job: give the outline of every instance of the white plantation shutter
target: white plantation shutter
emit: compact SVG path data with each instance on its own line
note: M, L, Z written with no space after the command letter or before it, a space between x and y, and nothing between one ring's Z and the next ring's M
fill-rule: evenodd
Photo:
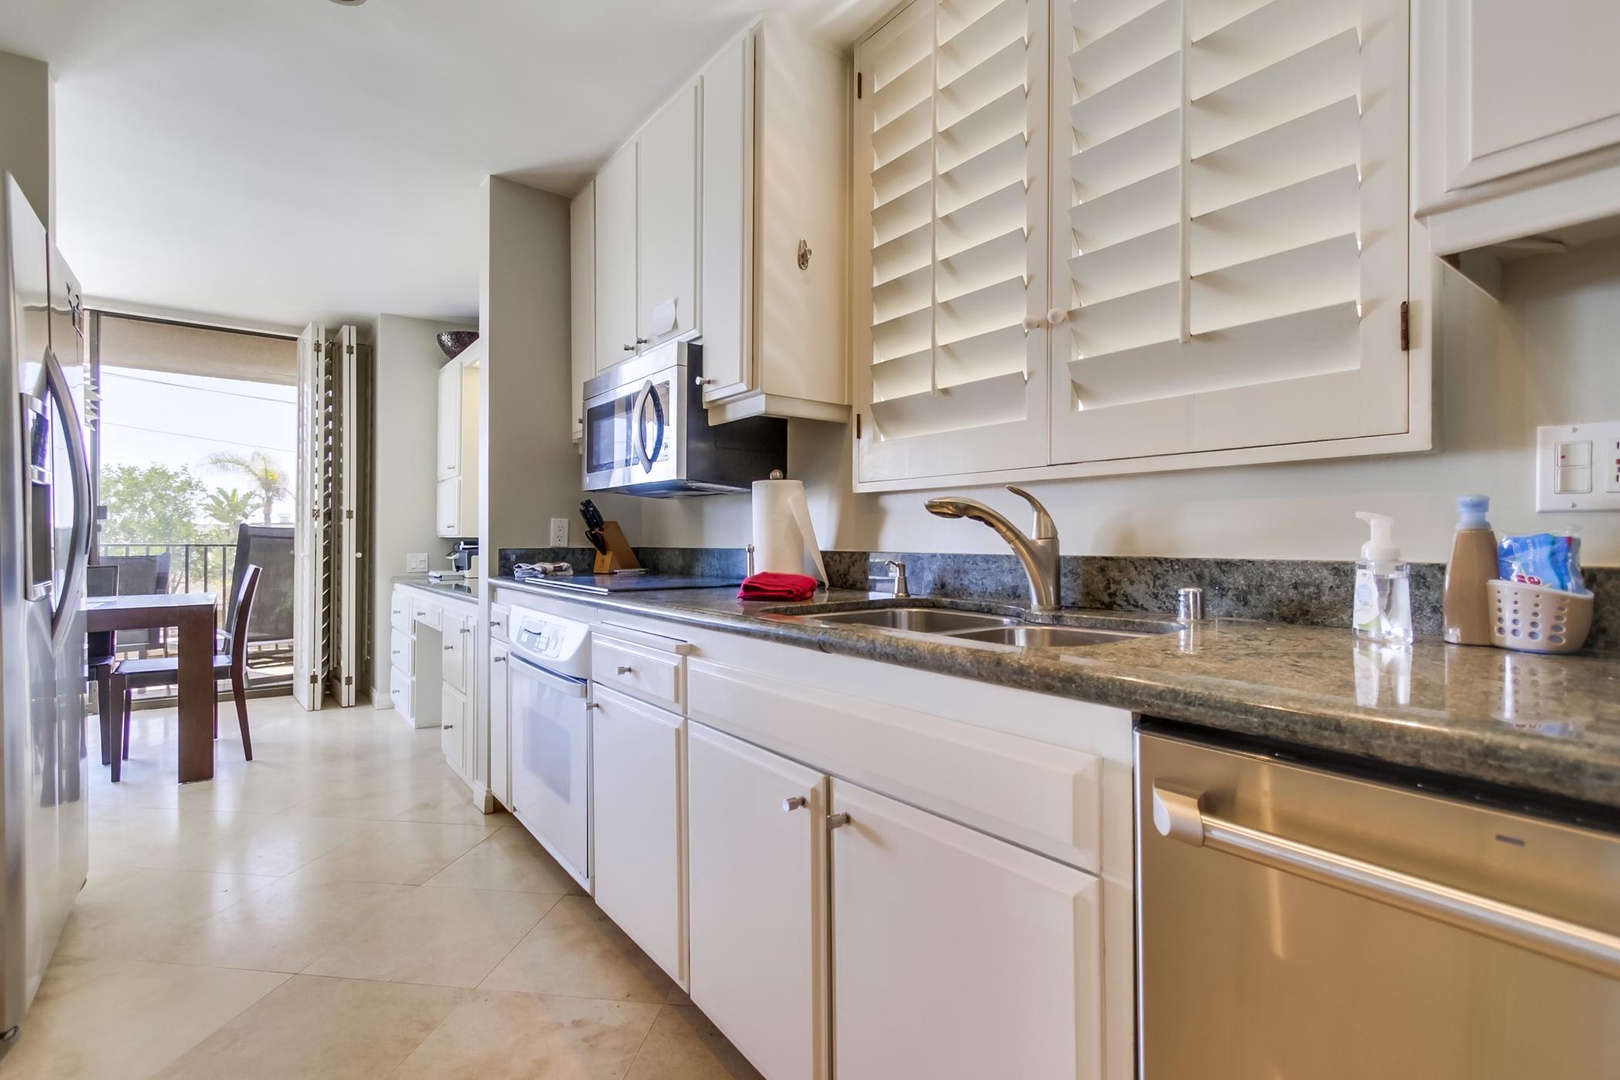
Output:
M1408 431L1407 357L1402 350L1401 306L1407 295L1407 14L1403 0L1057 0L1054 45L1054 298L1068 319L1053 331L1053 462L1083 462L1389 434Z
M1046 311L1046 132L1047 0L916 0L857 49L861 94L856 103L857 243L870 253L870 290L857 288L857 323L871 344L858 350L863 409L859 480L876 481L1041 465L1047 461L1046 334L1024 328Z

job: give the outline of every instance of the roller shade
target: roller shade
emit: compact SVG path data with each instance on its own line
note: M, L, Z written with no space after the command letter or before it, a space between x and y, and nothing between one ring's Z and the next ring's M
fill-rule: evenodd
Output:
M869 214L871 264L869 381L873 444L862 457L863 479L882 479L889 462L915 473L919 462L936 461L940 472L960 471L960 457L976 457L983 467L1013 467L1044 462L1045 436L1026 422L1045 411L1045 352L1025 328L1026 319L1045 310L1046 0L916 0L857 49L862 95L857 104L857 160L869 163L858 175L857 213Z
M290 386L298 383L298 362L296 340L260 334L212 329L182 324L121 316L103 312L99 314L99 360L106 367L176 373Z
M1057 155L1055 222L1066 222L1069 249L1054 266L1057 306L1068 310L1068 333L1058 333L1054 393L1054 461L1076 461L1187 452L1405 431L1407 424L1399 309L1407 294L1406 5L1386 0L1059 0L1060 32L1072 40L1065 71L1058 71L1055 104L1065 110L1066 153Z

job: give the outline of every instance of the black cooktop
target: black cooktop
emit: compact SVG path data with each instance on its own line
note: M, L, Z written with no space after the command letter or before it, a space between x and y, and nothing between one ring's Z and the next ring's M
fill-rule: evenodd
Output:
M673 575L669 574L632 574L581 575L550 577L528 582L563 589L603 595L622 592L674 589L694 589L735 587L741 584L742 577Z

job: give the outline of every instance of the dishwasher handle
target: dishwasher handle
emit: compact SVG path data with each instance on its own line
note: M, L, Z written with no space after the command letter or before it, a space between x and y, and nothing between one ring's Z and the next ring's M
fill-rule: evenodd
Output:
M1157 832L1166 838L1228 854L1460 928L1612 978L1620 978L1620 937L1235 823L1202 812L1198 797L1170 791L1155 785L1152 789L1153 824Z

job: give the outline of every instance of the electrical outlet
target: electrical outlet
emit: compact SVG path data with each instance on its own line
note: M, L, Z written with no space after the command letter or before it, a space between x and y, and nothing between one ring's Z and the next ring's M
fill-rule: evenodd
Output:
M549 546L556 548L566 548L569 543L569 520L565 518L551 518L550 523L550 531Z
M406 573L413 573L428 572L428 555L424 553L407 553L406 558Z

